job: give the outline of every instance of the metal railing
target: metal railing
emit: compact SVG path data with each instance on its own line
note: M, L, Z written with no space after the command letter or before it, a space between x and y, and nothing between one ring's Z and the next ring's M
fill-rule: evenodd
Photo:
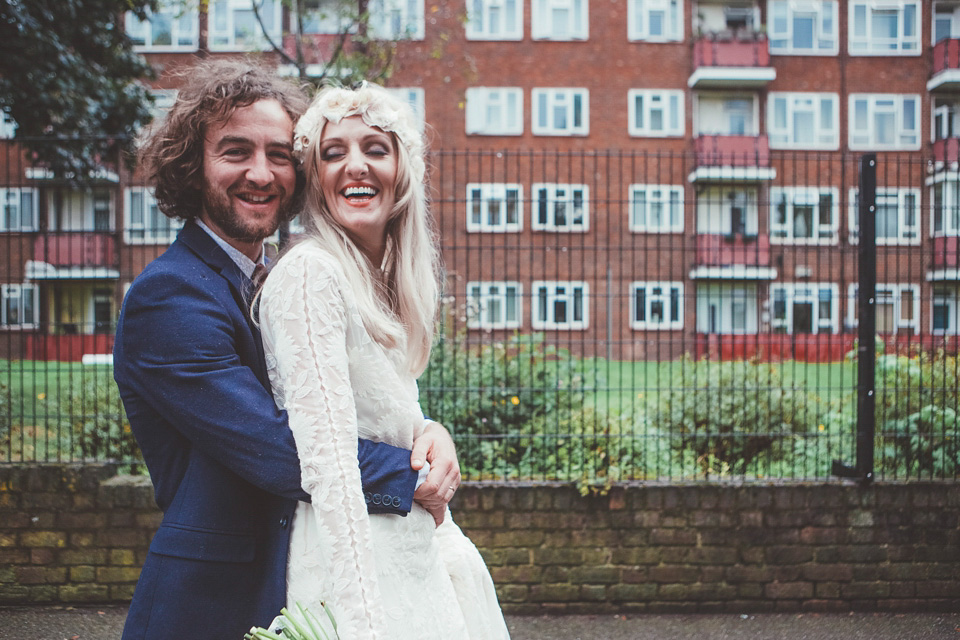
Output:
M623 151L436 151L431 158L431 195L448 278L436 348L420 384L423 409L454 432L467 479L574 481L586 488L627 481L750 480L808 480L850 475L888 480L960 478L960 436L957 359L960 211L955 169L916 153L876 157L875 203L860 183L860 156L772 151L761 162L701 163L697 153L634 153ZM88 228L94 200L77 194L54 197L54 187L8 168L6 192L28 189L37 209L32 227L0 232L0 271L4 310L0 335L0 462L106 459L136 462L136 447L116 395L109 360L112 326L127 285L166 245L167 229L153 236L142 219L132 220L127 180L101 185L111 196L99 199L101 228ZM95 259L45 261L36 247L72 247L74 233L95 237ZM158 244L129 243L131 221ZM858 212L871 207L872 231ZM870 420L865 398L875 406Z

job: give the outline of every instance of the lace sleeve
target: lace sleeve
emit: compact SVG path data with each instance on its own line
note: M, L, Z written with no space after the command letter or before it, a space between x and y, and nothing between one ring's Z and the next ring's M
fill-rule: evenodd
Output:
M336 617L342 638L382 638L385 619L380 603L368 517L357 458L357 424L356 407L348 369L347 340L348 316L336 267L316 250L294 250L278 263L265 284L260 307L264 338L272 347L278 401L287 412L300 459L303 488L312 496L311 510L320 539L314 548L322 557L305 559L317 569L317 600L325 599Z

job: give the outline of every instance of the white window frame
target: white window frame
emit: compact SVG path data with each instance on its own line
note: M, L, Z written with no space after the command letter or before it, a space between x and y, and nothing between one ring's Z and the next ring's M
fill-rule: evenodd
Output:
M839 53L839 6L837 0L768 0L767 11L769 46L770 53L774 55L793 55L834 56ZM808 48L794 46L793 40L795 20L798 14L808 15L813 13L814 29L814 47ZM779 8L785 11L785 23L781 29L776 16ZM832 35L825 33L828 25L832 25ZM782 41L786 44L774 44Z
M960 333L960 324L958 316L958 306L957 304L958 292L956 284L945 284L941 285L935 285L931 294L930 319L929 325L932 335L955 335ZM947 326L943 328L935 328L936 306L942 306L946 307L947 320Z
M804 186L777 187L771 187L769 208L770 214L770 232L771 244L810 245L838 245L840 212L839 189L830 187ZM809 237L795 237L794 211L797 206L812 206L812 227ZM831 199L830 223L822 225L821 218L823 198L828 195ZM781 223L776 219L782 201L785 207L785 220Z
M685 208L684 203L684 185L648 184L630 184L627 201L627 213L630 231L636 233L682 233L684 229ZM646 220L642 223L636 222L635 211L638 191L645 194L644 203L658 203L665 214L662 224L654 226L649 223L649 210L646 215ZM671 205L675 205L677 209L676 223L671 224ZM651 194L657 194L657 199L650 199Z
M685 133L685 95L683 90L657 89L632 89L628 91L629 135L639 137L682 137ZM657 112L660 112L661 127L657 128L650 126Z
M531 325L534 330L585 330L589 328L589 284L585 281L533 281L531 289ZM567 314L570 319L564 322L556 321L556 312L559 304L563 304ZM545 299L546 317L540 317L541 289L546 289ZM580 289L580 320L574 319L577 293Z
M471 281L466 284L468 314L467 325L468 329L486 329L490 330L505 329L518 329L522 326L523 308L523 292L522 283L515 281ZM514 307L514 318L507 317L508 301L512 296ZM496 313L497 317L492 319L488 316L491 312ZM476 294L475 289L479 289L479 295Z
M774 330L784 329L786 334L793 334L793 309L795 304L802 302L810 302L813 306L812 334L838 334L840 329L839 320L839 310L840 302L838 285L834 283L802 282L804 283L771 283L770 288L770 318L771 326ZM826 319L820 318L820 293L828 290L830 294L830 317ZM775 304L777 290L785 293L785 318L777 318Z
M15 137L17 129L17 123L6 110L0 109L0 139L12 139Z
M589 32L589 0L531 0L532 6L531 35L533 40L545 40L564 41L587 40ZM556 10L566 10L568 18L566 25L554 23Z
M423 133L425 129L425 92L423 88L417 87L389 87L387 91L410 106L413 111L420 133Z
M942 139L947 139L960 136L960 100L947 96L941 97L933 95L930 106L931 113L930 141L935 142Z
M679 281L671 282L635 281L630 284L630 328L636 330L677 330L683 328L684 320L684 283ZM642 289L644 293L644 319L638 319L638 293ZM663 313L661 321L657 322L652 319L653 306L658 303L662 305ZM672 301L674 294L677 299L677 320L671 319ZM653 292L659 289L659 293Z
M125 189L124 196L124 242L129 245L163 245L172 243L183 225L183 221L176 219L169 218L158 209L152 189L148 187L138 186L133 186ZM134 225L133 194L141 195L143 210L140 214L142 222ZM163 228L156 224L150 225L148 219L151 215L155 215L157 220L169 220L169 224ZM142 236L136 237L133 232L142 232ZM152 209L156 213L151 213Z
M851 56L919 56L921 52L921 36L923 29L922 4L921 0L848 0L848 50ZM872 33L873 27L872 15L876 11L886 11L897 10L897 21L898 33L894 39L882 39ZM910 35L905 33L905 11L909 6L915 10L914 33ZM855 17L860 7L864 8L865 21L862 27L862 34L858 32L861 26ZM887 43L893 44L896 48L882 48Z
M628 41L663 42L681 42L684 38L684 3L679 0L628 0ZM651 35L649 27L651 14L655 12L663 12L664 34Z
M424 36L424 0L369 0L368 11L370 17L369 26L369 32L372 37L388 40L422 40Z
M589 134L589 91L585 88L534 88L532 92L532 134L542 136L585 136ZM577 126L575 122L576 103L579 99L580 105L581 125ZM561 126L557 121L557 113L563 109L566 124Z
M917 188L876 187L877 209L879 214L881 204L888 205L897 205L897 218L898 234L897 238L882 237L876 236L876 245L881 246L890 246L919 245L921 240L921 190ZM850 188L849 197L849 238L850 244L858 244L859 240L858 207L858 187ZM908 202L912 197L913 203L912 207L908 206Z
M260 11L272 11L273 27L269 35L275 42L279 42L282 36L282 0L210 0L208 6L208 46L211 51L256 51L268 47L267 43L259 24L255 24L255 28L248 42L237 42L236 34L235 15L237 11L252 10L253 2L257 2ZM225 20L225 26L218 28L219 20ZM227 12L225 18L221 18L220 13L223 9ZM218 38L226 37L224 42L218 42ZM271 5L265 9L263 5Z
M504 233L518 232L522 231L523 211L523 186L518 183L469 183L466 187L466 203L467 219L466 226L468 232L481 232ZM507 222L507 202L510 192L516 192L516 222ZM491 225L488 214L491 205L499 201L499 222ZM479 191L480 218L479 222L474 219L473 212L475 191Z
M893 303L893 332L884 332L885 336L895 334L902 330L910 330L915 334L919 332L920 297L920 284L912 284L876 283L875 308L882 303ZM854 328L858 326L858 283L850 283L848 286L847 327ZM903 318L904 304L903 299L905 291L913 295L910 307L912 318L907 319ZM877 329L878 334L881 329Z
M960 5L942 3L938 2L935 7L931 22L931 44L936 45L939 41L937 37L937 26L944 18L948 23L949 34L942 39L948 38L953 39L960 37ZM948 7L949 11L941 10Z
M531 187L531 226L533 230L560 232L585 232L589 230L589 189L587 185L581 184L535 183ZM547 222L540 222L541 190L546 192ZM562 204L567 222L561 224L557 224L558 209ZM579 216L572 215L576 208L576 203L579 198L581 208ZM578 216L581 222L574 222Z
M467 0L466 40L489 40L518 41L523 39L523 14L524 0ZM506 27L512 21L513 28Z
M851 150L919 150L921 146L921 115L922 103L920 94L876 94L854 93L849 95L848 106L849 120L848 124L849 134L849 146ZM875 123L876 119L882 112L892 116L894 124L893 135L895 142L882 144L877 141L878 132ZM866 122L858 122L857 105L860 101L866 105ZM913 103L914 122L910 124L905 122L906 106L909 101ZM913 141L903 140L912 135Z
M12 283L0 285L0 327L7 329L36 329L39 325L39 285L31 283ZM31 300L33 315L30 322L24 322L22 317L20 322L10 324L8 314L8 299L16 298L22 316L24 296L29 296Z
M931 212L930 225L930 237L949 237L960 236L960 174L953 172L948 173L944 172L936 176L930 184L930 208ZM938 213L936 191L939 186L941 188L942 228L937 230L937 219Z
M12 233L19 232L37 232L39 219L38 189L29 187L9 187L0 189L0 232ZM18 208L16 214L17 222L16 226L8 225L8 217L7 208L14 205ZM26 194L30 194L30 205L29 220L24 225L23 199Z
M161 0L159 12L152 12L148 10L147 19L142 21L132 12L127 12L125 19L125 29L128 36L132 39L131 30L138 26L143 30L144 44L134 44L133 50L139 52L146 52L197 51L199 44L199 12L195 9L185 6L179 2ZM171 26L170 32L171 38L171 44L154 44L153 39L153 19L158 16L170 20ZM189 42L181 45L181 40L189 38Z
M767 124L770 149L790 149L835 150L839 149L840 140L839 113L839 96L833 93L788 92L771 92L768 96ZM794 125L796 117L803 112L811 113L814 126L814 142L796 142L797 129ZM783 104L784 120L779 124L777 114L779 104ZM828 117L832 126L824 122ZM829 108L829 117L824 113Z
M523 88L507 87L471 87L466 90L466 134L473 135L515 136L523 134Z

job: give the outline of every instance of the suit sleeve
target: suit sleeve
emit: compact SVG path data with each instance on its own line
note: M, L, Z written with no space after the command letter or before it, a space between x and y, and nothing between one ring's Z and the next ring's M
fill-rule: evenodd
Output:
M309 498L302 488L297 454L285 412L278 409L273 399L252 370L239 356L236 320L211 289L218 284L200 275L190 278L164 272L147 274L131 287L124 305L123 330L118 336L124 356L115 364L118 376L193 445L256 486L277 495L302 500ZM416 475L409 467L409 453L368 443L359 447L359 455L375 460L377 464L365 464L364 483L383 493L381 485L393 485L396 496L400 494L397 484L403 485L406 508L395 511L409 512Z
M314 254L290 254L275 267L265 287L261 307L262 331L274 348L276 372L283 395L281 402L287 412L300 457L303 486L312 495L311 512L316 521L322 558L318 558L324 583L321 596L330 600L337 617L338 631L345 638L381 638L385 628L370 530L356 457L358 426L355 399L350 376L346 338L347 316L338 278L328 264Z

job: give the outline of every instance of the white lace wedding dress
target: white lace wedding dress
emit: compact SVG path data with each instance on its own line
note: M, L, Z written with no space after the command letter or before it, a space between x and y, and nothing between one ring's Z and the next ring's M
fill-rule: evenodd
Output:
M399 350L385 350L367 334L342 271L332 256L311 241L304 241L280 260L265 283L260 304L260 319L269 375L277 405L287 410L300 457L303 487L312 497L312 504L300 503L294 518L288 564L287 606L298 602L318 612L323 601L337 620L340 637L349 640L373 639L498 640L509 637L490 576L477 550L447 514L444 523L436 528L432 516L416 504L407 516L367 514L357 459L357 436L409 449L425 425L415 380L404 371Z

